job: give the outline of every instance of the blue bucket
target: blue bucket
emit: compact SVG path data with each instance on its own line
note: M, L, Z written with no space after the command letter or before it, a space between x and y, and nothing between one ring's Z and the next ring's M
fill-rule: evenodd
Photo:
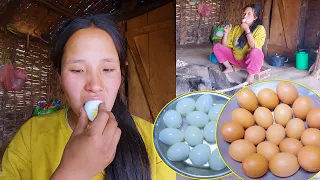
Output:
M210 54L209 60L213 63L218 63L218 59L216 57L213 52Z

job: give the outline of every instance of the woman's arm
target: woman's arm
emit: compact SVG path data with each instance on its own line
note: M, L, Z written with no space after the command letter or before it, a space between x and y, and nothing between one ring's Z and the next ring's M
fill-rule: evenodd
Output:
M224 35L222 39L222 43L224 46L228 46L228 36L232 27L232 24L228 25L227 24L224 28Z
M251 32L250 31L245 33L248 34L246 36L248 44L250 48L255 48L255 40Z

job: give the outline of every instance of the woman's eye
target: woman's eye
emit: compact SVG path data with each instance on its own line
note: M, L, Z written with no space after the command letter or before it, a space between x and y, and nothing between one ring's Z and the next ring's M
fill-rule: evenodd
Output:
M104 72L111 72L115 69L103 69Z
M80 73L84 71L82 70L71 70L71 72L78 73Z

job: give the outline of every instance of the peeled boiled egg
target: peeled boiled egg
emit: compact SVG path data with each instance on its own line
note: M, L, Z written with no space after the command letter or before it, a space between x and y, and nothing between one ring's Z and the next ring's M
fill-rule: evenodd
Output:
M180 142L175 144L171 146L170 146L167 152L167 156L170 161L179 161L186 160L188 157L190 152L190 148L187 144L183 142Z
M285 152L290 153L296 156L298 155L298 153L303 146L301 142L298 140L294 138L287 138L280 142L279 147L281 152Z
M285 81L281 82L277 85L276 91L281 102L285 103L290 105L294 103L294 102L298 97L298 92L296 88L293 84L289 82L283 82Z
M257 124L262 127L266 129L273 124L273 116L271 112L268 108L262 107L257 108L254 112L254 118Z
M215 104L217 105L213 105L213 107L209 110L208 114L210 121L217 121L218 119L218 117L221 111L224 106L223 104Z
M213 100L212 96L208 94L203 94L205 95L202 95L197 99L196 104L196 108L199 112L200 111L207 113L210 110L213 105Z
M269 167L268 160L263 156L259 154L255 153L253 153L244 158L244 159L242 162L242 168L245 174L249 177L253 178L257 178L261 177L265 174L267 173Z
M190 161L191 159L192 164L197 165L202 165L208 162L209 158L209 157L211 153L210 147L206 144L200 144L196 146L191 150L191 151L189 155Z
M259 126L252 126L248 128L245 132L245 134L244 139L245 139L251 142L255 145L259 144L260 143L265 140L266 136L266 132L265 129Z
M315 128L310 128L306 129L302 134L301 137L301 141L303 145L316 145L320 146L320 130Z
M216 122L210 122L205 126L203 131L204 137L207 141L212 143L216 141L216 136L215 138L216 130Z
M172 145L176 143L180 142L184 140L184 135L180 130L173 128L166 128L162 130L161 130L159 134L159 140L168 145Z
M255 123L254 117L253 116L251 112L243 108L236 108L236 109L232 111L232 120L237 122L241 124L245 129L250 127L254 125Z
M286 128L286 133L289 138L293 138L300 139L302 134L305 130L306 128L304 123L301 119L297 118L295 118L291 120L287 123Z
M274 113L274 118L277 123L283 126L287 126L285 125L289 122L288 121L292 119L292 111L290 106L286 104L280 104L275 108Z
M288 177L294 174L298 171L300 167L297 157L294 155L289 153L281 152L272 157L270 161L269 162L269 168L271 172L275 175L279 177Z
M264 107L271 109L273 109L277 107L279 103L279 99L277 95L273 90L268 88L263 88L265 89L260 90L258 94L258 100L260 104Z
M191 112L195 109L196 105L196 103L194 99L190 98L184 98L180 100L176 105L176 109L181 115L185 116L190 112Z
M302 148L301 149L298 154L298 161L302 168L307 171L310 172L319 172L320 170L320 149L318 146L312 145L307 145Z
M100 103L102 103L102 101L100 100L93 100L86 102L84 106L84 108L85 110L89 120L93 121L97 115L98 113L98 108Z
M245 23L246 21L246 19L242 19L242 22Z
M239 105L243 108L248 110L252 112L256 110L258 107L258 99L256 95L253 91L248 88L246 88L242 90L237 94L237 100Z
M279 145L281 141L285 138L286 135L284 127L278 124L274 124L270 126L267 130L266 136L267 140L272 142L276 144L277 145Z
M302 96L298 98L294 101L294 102L292 106L293 113L296 118L305 119L308 113L312 108L312 102L310 98L306 96Z
M217 147L211 154L209 158L209 165L212 170L217 171L224 169L226 166L219 154Z
M272 142L266 141L264 141L259 144L258 143L257 149L257 153L263 155L269 162L271 158L275 155L279 153L280 151L278 146Z
M189 125L194 126L198 126L196 127L202 128L209 122L209 118L207 114L201 111L194 111L189 113L188 113L186 117L186 119Z
M231 143L228 149L229 154L231 157L233 159L239 162L241 162L245 159L244 158L251 154L256 153L256 148L254 144L247 140L241 139L240 139Z
M306 121L308 125L308 127L320 129L320 108L313 108L315 109L311 109L308 113L306 119Z
M164 123L167 127L172 128L179 128L182 124L182 118L179 112L174 110L168 110L163 117Z
M220 129L220 133L223 139L228 142L232 142L239 139L243 138L245 133L244 128L238 123L234 121L230 121L223 124Z
M185 141L191 146L195 146L202 143L203 141L203 137L204 139L203 133L198 127L194 126L191 126L187 127L184 134L185 138Z

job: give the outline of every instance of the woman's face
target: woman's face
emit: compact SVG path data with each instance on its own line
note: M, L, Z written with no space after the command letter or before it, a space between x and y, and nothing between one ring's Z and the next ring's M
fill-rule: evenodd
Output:
M253 21L257 19L258 18L254 15L254 11L253 8L249 7L248 7L244 10L243 15L243 19L246 19L246 23L250 25L254 22Z
M121 80L121 72L119 58L118 54L113 41L109 34L103 30L91 26L90 28L82 29L73 34L67 42L64 49L64 53L62 58L61 77L61 81L67 101L74 112L78 116L81 107L89 100L101 100L105 102L108 111L111 111L117 95Z

